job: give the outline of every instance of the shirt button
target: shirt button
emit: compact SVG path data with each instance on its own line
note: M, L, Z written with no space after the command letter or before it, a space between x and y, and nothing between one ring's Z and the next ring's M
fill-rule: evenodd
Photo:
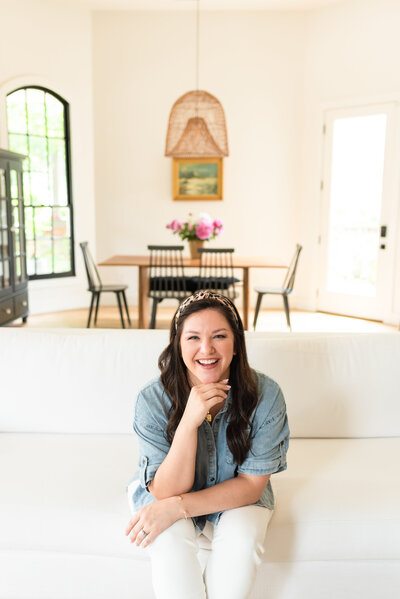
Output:
M213 478L212 476L210 479L210 482L214 482L215 480L214 476Z

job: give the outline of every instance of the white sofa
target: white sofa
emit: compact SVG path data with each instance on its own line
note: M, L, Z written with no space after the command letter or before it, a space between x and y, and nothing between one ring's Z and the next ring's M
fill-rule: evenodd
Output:
M124 488L137 466L137 445L131 426L134 402L138 389L157 372L157 357L167 341L167 331L120 330L0 329L1 384L0 395L0 599L152 599L150 564L145 551L133 547L123 533L129 514ZM287 471L272 477L277 503L265 544L265 554L251 599L399 599L400 588L400 334L283 334L247 333L250 363L279 381L286 397L292 436Z

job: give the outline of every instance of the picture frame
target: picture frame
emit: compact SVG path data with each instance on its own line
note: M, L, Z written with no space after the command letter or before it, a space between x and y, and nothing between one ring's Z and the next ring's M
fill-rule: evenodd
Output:
M223 188L223 158L216 157L214 158L173 158L172 169L172 189L174 201L209 200L222 200L223 196L222 192Z

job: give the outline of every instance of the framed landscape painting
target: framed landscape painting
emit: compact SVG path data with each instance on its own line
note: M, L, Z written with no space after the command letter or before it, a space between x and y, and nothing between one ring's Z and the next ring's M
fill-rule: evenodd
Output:
M173 158L173 200L222 200L223 158Z

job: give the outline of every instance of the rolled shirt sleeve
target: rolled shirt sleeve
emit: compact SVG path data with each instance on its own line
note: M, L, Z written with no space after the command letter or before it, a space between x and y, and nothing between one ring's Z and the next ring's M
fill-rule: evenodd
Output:
M267 377L263 377L261 395L253 420L252 443L251 449L246 459L238 468L238 472L251 475L263 475L281 472L287 468L286 455L289 443L289 428L285 402L283 394L278 384Z
M136 404L133 426L139 442L139 456L138 472L139 482L142 488L148 490L148 486L153 479L158 468L164 460L170 448L165 434L167 422L167 417L163 418L163 414L159 412L152 412L150 407L142 393L139 393Z

